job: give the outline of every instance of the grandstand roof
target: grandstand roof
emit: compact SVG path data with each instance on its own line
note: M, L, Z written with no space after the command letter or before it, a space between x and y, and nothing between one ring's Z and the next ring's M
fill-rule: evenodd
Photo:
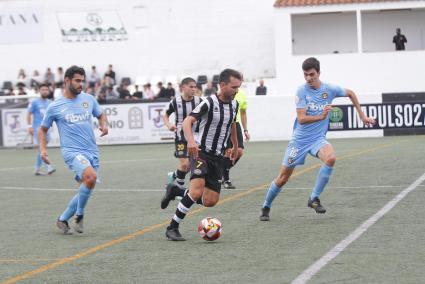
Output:
M275 4L273 5L276 7L281 7L302 6L315 6L322 5L343 4L371 3L384 2L403 2L400 0L276 0Z

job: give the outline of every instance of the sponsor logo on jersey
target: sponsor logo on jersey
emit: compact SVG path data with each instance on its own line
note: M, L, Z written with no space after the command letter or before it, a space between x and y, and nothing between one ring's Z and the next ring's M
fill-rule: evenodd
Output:
M90 118L90 114L87 110L85 113L77 114L66 114L65 116L65 120L70 123L77 123L83 121L89 120Z

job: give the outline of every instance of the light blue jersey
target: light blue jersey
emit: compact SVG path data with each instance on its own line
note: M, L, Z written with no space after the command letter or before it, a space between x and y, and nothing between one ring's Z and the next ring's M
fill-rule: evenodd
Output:
M295 121L292 139L289 143L283 159L283 165L290 168L304 164L307 154L317 157L318 151L329 143L326 140L326 134L328 129L329 119L329 115L326 119L318 121L312 123L300 124L297 119ZM313 116L320 115L326 105L331 104L334 98L347 96L346 91L341 87L328 84L322 82L318 89L313 89L306 83L298 89L296 96L296 109L306 109L306 116Z
M46 128L50 128L54 122L56 122L60 137L60 146L65 163L72 168L73 163L75 158L82 155L89 160L95 169L98 164L98 160L99 152L93 130L92 121L93 116L98 118L102 113L100 106L93 96L81 92L76 98L70 99L63 97L49 105L41 125Z
M316 89L311 88L307 83L299 88L296 95L296 108L301 109L306 108L306 116L311 116L320 115L326 105L331 104L334 98L347 96L346 91L341 87L321 82L320 88ZM301 143L310 143L315 141L320 138L325 138L328 129L329 119L329 115L326 119L312 123L300 124L297 119L295 120L292 140Z
M27 108L28 112L32 114L32 127L34 131L34 144L38 144L38 129L40 126L42 122L44 116L46 112L47 108L52 101L48 99L38 98L37 99L33 101L29 104Z

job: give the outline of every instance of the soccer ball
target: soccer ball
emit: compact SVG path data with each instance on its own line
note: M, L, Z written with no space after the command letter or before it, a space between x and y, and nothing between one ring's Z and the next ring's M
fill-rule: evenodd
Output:
M199 222L198 227L198 231L201 236L204 240L211 241L218 239L221 235L222 230L222 226L221 222L217 219L212 217L206 217Z

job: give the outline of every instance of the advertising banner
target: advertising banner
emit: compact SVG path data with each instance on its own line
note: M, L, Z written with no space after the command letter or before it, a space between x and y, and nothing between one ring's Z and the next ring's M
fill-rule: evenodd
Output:
M11 44L34 43L43 42L43 18L42 9L38 7L12 8L1 6L5 4L0 4L0 44Z
M394 129L417 128L425 128L425 102L395 102L393 103L367 104L361 106L364 113L368 116L376 119L376 124L372 127L365 126L353 105L335 105L330 113L329 131L352 130L379 129Z
M119 16L118 12L114 11L98 11L94 12L61 12L57 14L58 20L62 35L63 42L88 42L111 41L122 41L128 39L128 34Z
M156 103L124 104L104 105L101 106L107 116L109 125L109 134L103 137L99 137L98 124L97 119L93 119L93 127L96 137L98 145L129 144L156 143L170 142L174 140L174 133L169 131L165 126L162 117L169 102L160 102ZM27 136L26 109L2 109L2 122L3 146L8 147L14 147L19 143L30 142L30 137ZM54 123L51 134L50 146L58 146L60 142L58 132Z

